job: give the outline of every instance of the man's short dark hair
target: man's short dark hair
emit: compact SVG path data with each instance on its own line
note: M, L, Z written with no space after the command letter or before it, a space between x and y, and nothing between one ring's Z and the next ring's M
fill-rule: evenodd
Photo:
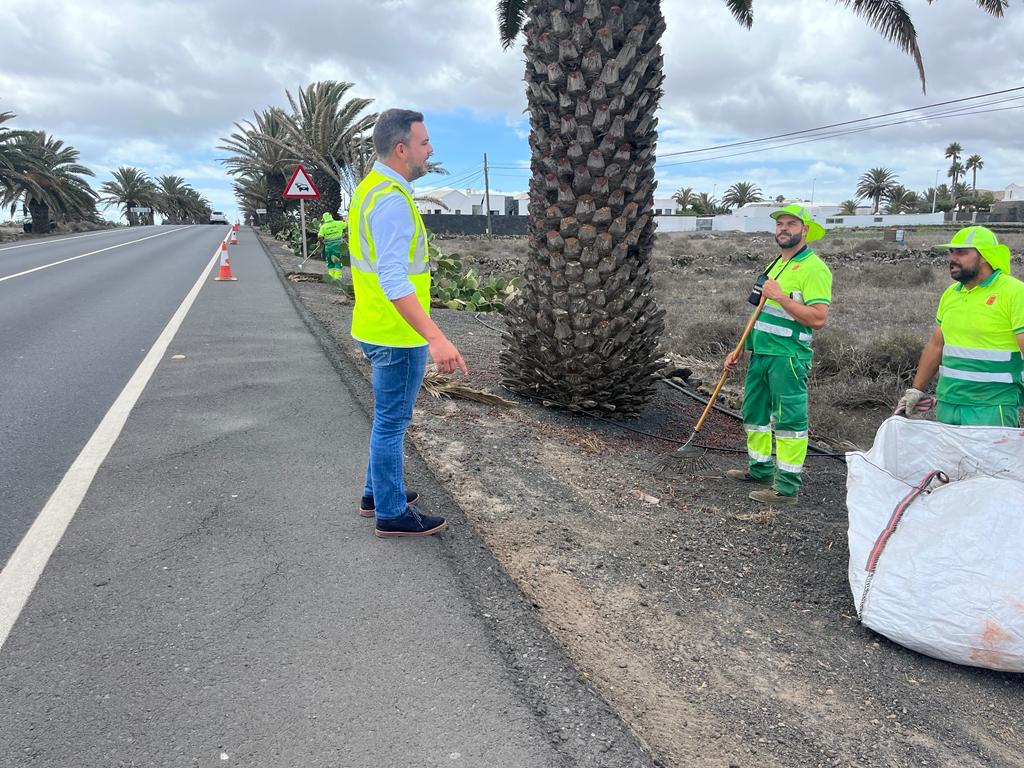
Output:
M390 109L383 112L378 116L373 133L373 141L375 150L380 158L388 158L398 143L409 143L412 123L425 121L422 113L415 111L403 109Z

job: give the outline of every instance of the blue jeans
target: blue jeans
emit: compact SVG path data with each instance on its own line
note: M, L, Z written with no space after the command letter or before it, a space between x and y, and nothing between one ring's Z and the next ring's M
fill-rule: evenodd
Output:
M392 519L403 515L407 507L403 475L404 451L404 435L412 417L413 407L424 377L428 356L428 346L408 348L382 346L359 342L360 347L372 365L372 385L375 403L370 442L369 458L363 494L374 497L377 518Z

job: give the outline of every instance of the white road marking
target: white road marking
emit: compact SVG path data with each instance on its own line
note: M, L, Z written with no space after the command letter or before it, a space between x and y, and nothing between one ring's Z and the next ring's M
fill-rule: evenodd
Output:
M129 415L191 307L220 255L219 243L218 248L146 356L64 476L0 573L0 648L1 650L53 552L63 536L106 456L120 434Z
M12 279L55 266L73 261L82 258L129 245L180 231L183 231L180 227L138 239L115 245L93 251L64 259L0 278L0 282Z
M100 230L102 231L79 234L55 239L49 238L32 241L27 243L0 248L0 252L19 248L65 242L72 240L77 240L100 235L116 233L123 230L113 229Z

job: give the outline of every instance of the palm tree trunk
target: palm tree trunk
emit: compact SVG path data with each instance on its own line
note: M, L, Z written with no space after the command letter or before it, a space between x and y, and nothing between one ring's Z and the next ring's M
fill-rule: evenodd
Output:
M662 331L664 314L655 303L649 265L654 233L653 206L657 110L664 72L659 40L665 28L659 0L538 0L528 5L530 18L524 29L531 154L529 249L523 288L508 309L506 345L501 356L505 382L513 390L573 410L635 413L653 393L658 339Z
M268 224L271 234L275 236L283 232L286 226L285 211L286 202L283 195L285 189L286 179L283 173L275 171L266 173L265 177L268 195Z
M312 174L313 181L321 196L313 201L307 201L307 215L318 221L324 212L328 212L336 216L339 211L341 198L339 182L327 173L319 170L313 169Z
M42 234L49 232L49 222L50 218L49 211L49 206L30 197L28 204L29 212L32 220L31 224L32 234Z

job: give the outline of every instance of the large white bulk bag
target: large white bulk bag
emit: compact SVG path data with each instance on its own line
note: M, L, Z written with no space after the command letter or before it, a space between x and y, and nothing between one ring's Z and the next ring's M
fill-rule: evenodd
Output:
M1024 672L1024 430L995 427L962 427L894 416L881 424L870 452L848 453L849 583L861 623L902 645L934 657L958 663L1014 672Z

